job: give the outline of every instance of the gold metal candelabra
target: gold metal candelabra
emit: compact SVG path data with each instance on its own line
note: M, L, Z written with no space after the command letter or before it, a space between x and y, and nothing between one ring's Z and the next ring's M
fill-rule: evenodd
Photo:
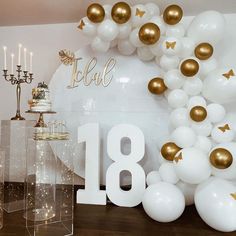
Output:
M16 69L17 74L16 76L13 74L8 74L8 70L5 69L3 70L4 74L3 75L6 81L11 82L12 85L17 85L16 88L17 107L17 108L15 117L11 118L11 120L24 120L26 119L22 117L20 113L20 107L21 89L21 84L24 83L30 84L32 82L33 78L33 73L29 73L28 71L23 71L21 69L21 65L17 65L17 71ZM22 71L23 72L23 76L22 73Z

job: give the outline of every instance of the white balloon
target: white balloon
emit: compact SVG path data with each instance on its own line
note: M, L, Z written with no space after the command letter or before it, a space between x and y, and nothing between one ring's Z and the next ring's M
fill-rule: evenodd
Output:
M190 206L190 205L194 204L194 196L197 185L191 184L186 183L180 180L176 185L182 192L185 198L185 202L186 206Z
M122 24L118 26L119 28L119 32L117 38L120 39L124 39L128 38L131 32L132 28L131 23L129 22Z
M186 148L182 149L179 153L176 154L176 157L173 162L177 176L183 181L190 184L198 184L209 178L211 173L211 167L208 159L206 154L200 150L193 147L191 148Z
M196 122L192 121L191 123L191 127L195 132L197 135L204 136L209 136L211 133L213 127L211 123L208 119L203 120L205 121L200 122Z
M179 127L180 126L188 126L189 122L189 113L186 108L178 108L174 110L173 110L170 115L170 119L169 121L171 125L175 128Z
M225 143L219 144L212 149L211 152L217 148L223 148L227 150L231 153L233 157L233 161L231 165L228 168L224 169L218 169L212 166L212 175L225 179L232 180L236 179L236 143L232 142L228 143Z
M207 42L214 44L221 40L222 39L224 35L225 25L225 19L223 15L216 11L206 11L202 13L201 13L195 17L189 26L187 32L187 36L193 39L198 43Z
M202 81L197 77L189 79L187 79L184 84L183 89L188 95L195 96L201 93L203 85Z
M110 42L110 48L112 48L116 47L118 43L118 39L117 38L113 40Z
M110 42L104 41L100 38L96 36L93 40L91 44L92 49L97 52L107 52L110 46Z
M171 135L171 139L175 144L181 148L185 148L190 147L194 145L196 141L196 137L197 139L195 132L189 127L184 126L180 126L173 131Z
M180 24L172 25L167 25L166 32L166 36L170 37L171 36L175 37L180 38L184 37L185 33L185 29L183 24L179 23Z
M181 39L182 43L182 49L180 55L181 58L186 58L192 56L193 53L196 45L197 44L193 41L194 40L188 37L184 37Z
M164 39L161 37L158 42L153 45L150 45L149 47L152 53L159 58L160 57L163 55L161 47L162 47L162 43Z
M202 106L206 108L206 100L201 96L194 96L190 98L188 102L187 107L189 111L195 106Z
M197 140L194 146L195 148L199 149L204 152L208 154L210 151L212 147L212 140L211 142L210 138L203 136L199 136L201 135L197 136Z
M170 222L175 220L181 216L184 210L185 206L185 200L183 195L181 191L174 185L168 183L162 182L157 183L157 184L149 186L146 190L144 194L142 202L145 212L153 219L160 222Z
M213 71L204 79L203 84L203 95L208 99L213 102L217 103L222 104L228 103L236 101L236 92L235 94L236 88L236 69L232 68L221 68L223 69L218 69Z
M188 97L187 95L183 90L179 89L174 89L176 90L172 90L169 94L168 97L168 101L169 105L173 108L177 108L184 107L188 101Z
M174 163L165 162L167 163L164 163L160 166L159 171L160 176L163 181L166 182L173 184L176 184L179 180L178 176L176 175L175 170L173 164Z
M236 193L236 187L231 183L225 180L217 178L211 177L210 179L203 183L198 186L196 190L194 199L197 210L203 221L213 228L220 231L225 232L230 232L236 230L236 201L234 195L232 195Z
M107 19L106 19L99 25L97 29L97 33L100 38L105 41L109 41L109 42L115 39L117 36L119 32L119 29L117 25L114 21Z
M202 78L203 77L204 77L208 75L208 74L216 69L217 69L218 65L218 63L216 59L214 58L209 58L208 60L204 60L200 61L200 72L199 72Z
M162 50L165 55L172 56L177 56L180 52L182 48L182 46L181 42L178 38L172 37L168 37L163 41L162 46Z
M132 44L136 47L142 47L145 45L140 41L139 36L139 29L137 28L133 30L130 35L129 39Z
M171 69L173 70L170 70L164 74L164 82L165 84L168 88L173 90L174 89L178 89L182 87L185 82L185 80L180 73L179 70L175 69Z
M137 54L140 59L144 61L150 61L155 57L152 53L148 47L140 47L138 48L137 49Z
M146 6L141 4L137 4L139 5L135 5L132 9L132 13L131 18L133 27L138 27L148 22L149 19L150 21L151 16Z
M96 24L92 23L87 17L86 17L82 18L82 19L85 25L83 27L82 31L85 36L91 37L95 37L97 33L97 28Z
M148 186L155 184L156 184L161 181L162 181L162 180L158 171L152 171L148 173L146 178L146 182Z
M221 105L216 103L212 103L207 106L207 116L209 120L213 123L215 123L219 122L223 120L226 114L225 108Z
M179 62L179 58L176 56L169 56L163 55L160 59L160 66L166 71L173 69L174 69L178 68Z
M111 19L112 17L111 16L111 12L112 6L108 4L104 4L106 5L103 5L104 11L105 9L105 18L107 19Z
M153 3L148 3L144 5L146 6L144 7L146 7L148 11L151 16L155 16L160 15L160 10L157 4Z
M232 130L229 123L219 123L212 129L211 136L214 142L215 141L217 143L225 143L233 141L234 137L235 137L235 133L233 129ZM228 126L228 128L223 130L221 128L226 126L227 124Z
M134 53L136 49L136 47L134 47L128 39L123 39L121 40L122 39L118 40L118 49L121 54L126 55L130 55Z
M161 32L161 35L164 35L166 31L166 25L162 17L158 16L156 16L152 17L149 21L149 22L156 24L159 28Z

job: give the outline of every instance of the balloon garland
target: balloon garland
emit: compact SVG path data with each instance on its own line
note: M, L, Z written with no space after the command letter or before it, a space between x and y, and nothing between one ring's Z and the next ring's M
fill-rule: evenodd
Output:
M236 178L236 154L235 131L228 120L224 104L236 101L236 95L235 91L236 81L235 68L219 68L214 55L214 47L224 36L225 21L223 16L215 11L206 11L195 17L186 31L181 21L184 12L179 5L171 5L166 8L161 17L159 8L155 3L139 4L132 7L127 3L118 1L114 6L95 3L89 6L87 10L87 16L82 19L78 27L86 36L93 38L91 46L94 51L105 52L116 46L121 54L130 55L136 52L138 57L144 61L155 60L163 72L163 77L152 78L147 86L149 91L156 96L164 95L167 99L169 106L173 109L170 115L170 124L173 129L169 137L168 142L164 143L160 149L162 159L159 171L152 171L147 176L147 188L142 201L144 209L151 218L160 222L169 222L175 220L183 213L185 205L195 204L199 214L206 223L215 229L225 232L236 230L236 188L230 181Z

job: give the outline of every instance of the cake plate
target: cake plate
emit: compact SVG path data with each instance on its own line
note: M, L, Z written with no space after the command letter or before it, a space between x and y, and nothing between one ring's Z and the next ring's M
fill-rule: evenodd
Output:
M44 120L43 115L46 114L56 114L56 112L52 111L32 111L28 110L27 112L26 110L26 113L35 114L39 114L39 118L35 126L33 127L47 127L47 126L44 122Z

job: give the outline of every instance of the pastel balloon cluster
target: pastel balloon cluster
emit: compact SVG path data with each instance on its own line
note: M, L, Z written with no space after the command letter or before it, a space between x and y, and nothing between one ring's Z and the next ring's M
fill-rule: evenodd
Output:
M161 164L158 171L152 171L147 176L147 187L142 201L144 209L149 216L158 222L170 222L180 217L187 205L195 204L198 212L202 219L209 225L219 231L228 232L236 230L236 186L232 183L236 178L236 143L235 128L229 119L224 104L236 102L236 68L221 68L214 56L214 48L224 36L225 22L223 15L215 11L206 11L195 17L186 30L181 21L184 11L177 5L169 5L161 15L158 5L153 3L139 4L131 7L126 2L118 2L114 6L94 4L88 7L87 16L80 21L79 27L85 35L92 37L91 47L96 51L105 52L113 47L117 47L120 53L127 56L136 53L139 58L144 61L150 61L155 60L162 72L162 77L151 78L147 89L155 96L165 96L169 106L172 110L169 117L170 127L170 134L165 143L160 146L159 160Z

